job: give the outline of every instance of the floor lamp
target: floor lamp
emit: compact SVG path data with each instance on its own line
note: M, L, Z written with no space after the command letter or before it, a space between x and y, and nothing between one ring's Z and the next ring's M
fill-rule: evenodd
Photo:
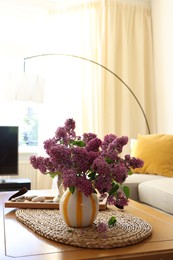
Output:
M46 56L63 56L72 57L78 59L79 59L95 64L100 67L112 74L115 77L122 83L124 87L126 87L133 97L137 103L141 111L145 121L148 133L148 134L152 134L151 133L147 117L143 108L141 104L136 96L130 87L115 73L108 68L101 64L93 60L80 56L68 54L54 53L48 53L44 54L40 54L32 56L25 57L24 60L24 73L25 71L25 62L30 59L33 59Z

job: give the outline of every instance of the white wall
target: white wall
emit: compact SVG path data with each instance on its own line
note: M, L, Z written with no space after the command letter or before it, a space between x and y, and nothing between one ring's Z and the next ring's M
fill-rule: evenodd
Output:
M173 0L152 0L152 14L153 24L154 56L155 80L156 99L157 111L157 133L166 133L173 134L173 73Z

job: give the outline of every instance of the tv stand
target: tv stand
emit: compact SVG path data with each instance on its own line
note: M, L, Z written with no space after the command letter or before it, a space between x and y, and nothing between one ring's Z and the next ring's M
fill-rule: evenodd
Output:
M19 179L15 178L17 179L4 179L0 180L0 192L3 191L14 191L22 189L24 187L26 187L29 191L31 188L31 183L30 179Z

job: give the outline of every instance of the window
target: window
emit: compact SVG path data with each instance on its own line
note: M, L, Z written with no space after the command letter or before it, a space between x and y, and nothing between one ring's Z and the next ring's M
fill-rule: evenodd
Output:
M36 146L38 145L38 110L36 105L33 105L25 104L20 114L20 118L18 119L19 125L19 145Z
M37 103L31 102L24 102L15 101L11 102L7 102L0 105L1 112L2 116L0 120L0 124L3 125L15 125L19 126L19 147L34 147L38 146L38 131L39 115L41 107L41 105Z

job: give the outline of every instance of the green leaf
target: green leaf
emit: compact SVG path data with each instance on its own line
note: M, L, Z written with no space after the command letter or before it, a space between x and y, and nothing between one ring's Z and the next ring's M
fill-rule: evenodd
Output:
M112 227L116 224L117 220L115 216L114 216L112 216L108 221L108 225L110 229Z
M70 186L72 187L69 187L70 192L73 194L75 190L75 186Z
M128 173L128 175L132 175L133 174L132 170L129 170Z
M67 230L67 232L72 233L73 233L73 230Z
M114 161L109 158L105 158L106 162L109 164L110 164Z
M126 185L125 187L124 185L123 190L127 198L129 197L129 189Z
M84 141L80 140L75 140L77 141L73 141L72 144L75 145L79 146L80 147L85 147L86 145Z
M88 175L88 176L91 181L95 179L96 177L96 172L90 172Z
M115 193L119 188L119 185L117 184L113 184L113 188L109 191L109 195L111 195Z
M118 185L116 181L112 181L111 185L113 186L111 187L116 187Z
M53 178L59 174L56 172L50 172L49 174L51 178Z

